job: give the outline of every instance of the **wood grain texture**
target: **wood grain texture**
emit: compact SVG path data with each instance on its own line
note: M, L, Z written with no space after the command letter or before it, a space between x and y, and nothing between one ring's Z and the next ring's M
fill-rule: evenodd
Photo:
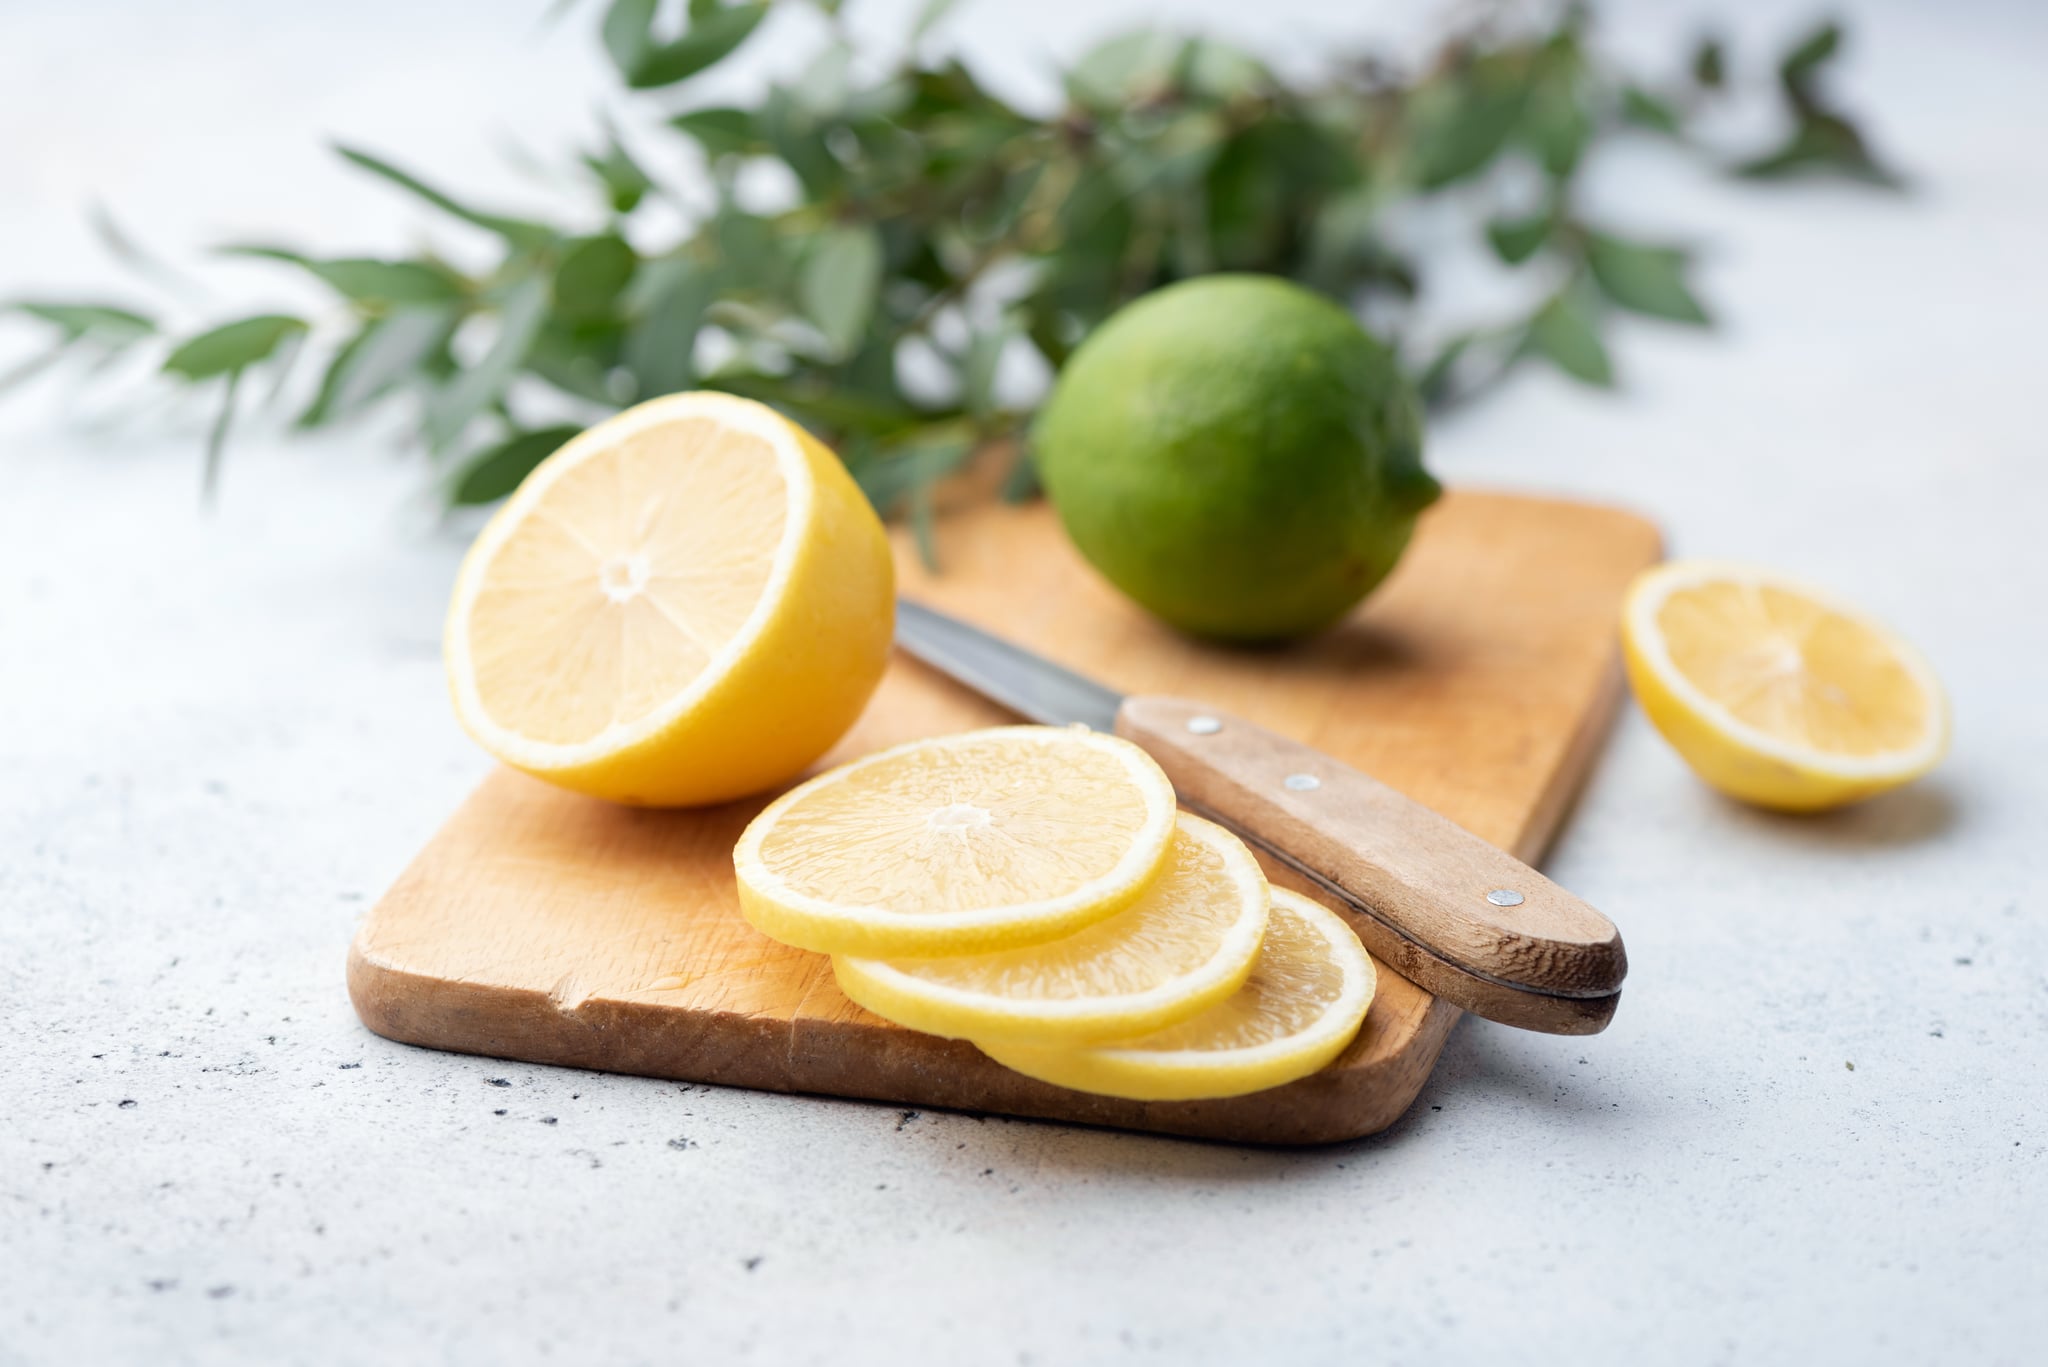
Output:
M1186 699L1139 695L1126 698L1117 715L1116 732L1145 748L1161 764L1184 803L1275 853L1350 903L1383 934L1367 946L1388 959L1392 939L1407 940L1419 954L1401 956L1408 977L1467 1010L1512 1024L1557 1033L1588 1033L1612 1013L1588 1013L1584 1001L1616 997L1627 971L1618 929L1604 915L1512 856L1347 764L1263 727ZM1505 907L1489 900L1505 891L1521 900Z
M366 917L349 955L349 991L365 1024L391 1039L472 1053L689 1080L1032 1116L1250 1142L1319 1143L1371 1133L1393 1123L1418 1093L1460 1012L1395 973L1384 973L1364 1030L1341 1058L1318 1075L1250 1098L1147 1104L1088 1096L1022 1078L960 1043L897 1028L868 1015L838 993L826 958L768 942L738 916L729 851L761 801L676 813L611 807L502 770L485 781ZM943 575L931 576L899 545L903 589L1126 690L1197 697L1334 755L1530 861L1555 831L1610 719L1620 678L1612 625L1624 583L1659 553L1655 529L1616 509L1459 491L1430 511L1401 569L1342 627L1287 651L1228 651L1179 638L1133 609L1072 555L1047 508L988 506L940 522ZM913 661L898 658L865 715L827 762L838 762L901 740L1008 720L983 700ZM1268 863L1274 881L1315 896L1305 879Z

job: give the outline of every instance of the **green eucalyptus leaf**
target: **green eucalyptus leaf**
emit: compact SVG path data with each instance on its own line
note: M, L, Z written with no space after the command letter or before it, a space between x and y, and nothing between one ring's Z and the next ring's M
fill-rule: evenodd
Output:
M444 268L417 261L389 261L366 258L317 260L290 249L271 246L238 244L221 248L222 254L280 261L304 269L350 300L369 303L414 303L452 301L463 297L462 281Z
M1474 174L1493 161L1515 131L1528 97L1525 84L1512 73L1487 67L1458 80L1441 80L1425 87L1414 99L1412 156L1416 181L1425 189L1434 189Z
M871 226L844 226L826 230L814 241L805 256L797 283L798 299L806 315L818 326L836 355L844 355L852 351L866 331L877 303L884 256L879 234Z
M757 152L765 143L758 131L754 114L746 110L728 107L708 107L676 115L670 120L671 126L695 140L708 157L715 158L727 155Z
M1526 217L1495 219L1486 226L1487 237L1497 256L1506 264L1520 264L1535 254L1548 241L1554 226L1553 216L1546 213Z
M663 42L653 34L657 0L613 0L600 29L607 50L630 89L651 89L678 83L719 62L741 45L767 15L769 6L765 3L716 6L695 4L689 9L687 26L679 37Z
M1903 183L1895 173L1874 158L1860 132L1843 118L1823 113L1810 113L1802 117L1792 134L1776 149L1734 166L1734 175L1763 181L1818 175L1834 175L1892 189Z
M1184 44L1176 63L1176 82L1182 89L1204 100L1222 102L1247 99L1274 88L1277 84L1270 69L1250 53L1215 38L1192 37Z
M711 237L721 263L737 287L749 292L772 296L779 295L787 284L791 268L791 254L775 228L768 220L728 205L714 220Z
M0 315L11 312L36 319L59 329L66 343L87 338L107 344L123 345L154 333L157 325L148 317L128 309L109 305L19 300L0 304Z
M654 45L652 29L658 10L658 0L614 0L607 8L600 26L600 35L608 54L621 75L629 78Z
M463 204L389 162L370 153L338 144L336 150L344 159L402 189L453 217L489 231L522 248L542 247L555 237L554 229L536 222L478 210Z
M1522 138L1554 179L1568 176L1577 165L1593 135L1592 122L1580 99L1574 83L1567 78L1560 77L1542 83L1531 95L1520 116L1523 120Z
M557 316L571 324L608 317L638 267L638 257L624 239L615 234L602 234L579 239L568 245L556 268L553 282L552 307Z
M1710 321L1706 311L1684 282L1689 256L1679 248L1628 242L1598 233L1587 236L1587 262L1593 278L1603 294L1614 303L1632 311L1669 320L1704 325Z
M497 336L476 364L459 372L451 384L429 406L426 417L426 434L430 450L440 452L453 443L472 419L500 398L526 359L545 320L549 298L549 282L534 275L513 286L503 300L499 313Z
M307 331L307 324L296 317L272 314L246 318L214 328L177 346L163 362L162 370L193 382L233 374L272 357L288 341Z
M1784 88L1796 97L1803 97L1807 95L1820 68L1838 53L1843 33L1838 23L1826 20L1796 42L1780 62L1779 75Z
M1415 378L1415 387L1418 395L1427 405L1438 405L1452 394L1458 366L1477 339L1474 334L1464 333L1449 339Z
M1710 36L1700 40L1696 47L1690 65L1694 83L1704 89L1719 90L1726 85L1726 58L1724 45L1719 39Z
M313 428L350 417L403 381L422 375L434 355L444 348L458 318L453 309L407 305L368 321L331 359L314 399L296 421L300 427Z
M1086 52L1064 76L1068 97L1080 106L1104 112L1120 111L1130 104L1154 98L1169 88L1185 43L1170 33L1153 29L1143 29L1113 36Z
M1683 126L1681 117L1671 102L1636 85L1628 85L1623 89L1621 99L1621 113L1624 120L1638 127L1669 135L1680 135Z
M1610 387L1613 382L1612 364L1598 331L1596 320L1569 292L1553 297L1531 320L1526 337L1526 347L1532 352L1549 360L1566 373L1588 384L1600 387Z
M521 431L470 456L450 484L448 501L455 506L470 506L491 503L510 495L541 462L584 430L571 424Z
M685 258L653 262L642 275L654 280L624 341L623 362L635 379L636 396L643 399L688 388L695 381L695 345L705 311L717 296L717 276L710 268Z
M611 208L616 214L630 214L656 187L656 182L625 147L614 130L608 126L605 146L600 153L583 155L582 161L605 190Z
M1005 318L1002 322L991 328L976 331L971 338L961 365L961 400L964 407L976 417L985 417L996 410L995 388L1000 361L1007 348L1020 334L1014 319Z

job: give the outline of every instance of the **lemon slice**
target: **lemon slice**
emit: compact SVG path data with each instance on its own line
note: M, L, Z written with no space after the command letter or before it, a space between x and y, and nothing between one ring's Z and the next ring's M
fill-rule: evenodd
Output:
M821 775L775 800L743 832L734 853L742 910L752 924L775 939L804 948L876 958L918 957L975 952L1058 938L1115 914L1136 898L1160 870L1174 833L1175 799L1167 777L1144 751L1124 740L1078 729L1017 725L898 745Z
M1766 570L1709 561L1684 561L1643 572L1629 589L1623 612L1624 651L1632 686L1651 721L1704 780L1729 795L1782 810L1820 810L1877 794L1926 773L1945 753L1950 727L1947 703L1932 670L1917 651L1881 626L1821 593Z
M1072 935L1047 943L968 956L891 962L842 956L834 959L835 976L845 996L888 1020L936 1035L1067 1046L1127 1037L1190 1017L1236 992L1250 971L1263 937L1268 908L1268 885L1255 859L1238 838L1210 823L1183 813L1178 817L1172 849L1160 875L1125 909Z
M893 626L893 568L882 525L836 458L803 431L761 404L727 395L692 392L646 402L584 432L540 464L481 533L459 572L443 648L456 709L469 733L502 761L565 787L629 803L689 805L726 800L787 781L829 748L859 715L887 663Z
M1290 891L1274 887L1265 938L1249 977L1238 992L1200 1014L1161 1030L1110 1045L1081 1049L1044 1048L976 1041L990 1058L1028 1076L1076 1090L1140 1100L1186 1100L1234 1096L1267 1089L1311 1074L1335 1059L1358 1034L1376 987L1376 969L1354 933L1334 913Z

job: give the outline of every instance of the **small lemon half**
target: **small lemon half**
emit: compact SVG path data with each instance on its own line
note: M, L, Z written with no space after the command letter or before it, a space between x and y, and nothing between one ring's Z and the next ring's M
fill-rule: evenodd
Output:
M1876 622L1818 591L1766 569L1693 559L1645 570L1630 587L1623 607L1622 634L1627 671L1635 694L1653 723L1701 778L1724 793L1759 805L1787 811L1818 811L1872 796L1926 774L1944 755L1950 735L1949 706L1931 668L1916 649Z

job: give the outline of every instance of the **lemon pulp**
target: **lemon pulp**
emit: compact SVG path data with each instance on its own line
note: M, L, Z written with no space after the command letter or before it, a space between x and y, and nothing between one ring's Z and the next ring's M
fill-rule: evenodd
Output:
M940 955L1053 939L1113 914L1135 898L1160 868L1173 837L1174 803L1171 786L1152 758L1128 742L1084 730L1023 726L967 733L895 747L819 776L780 798L751 823L734 851L743 911L764 933L800 947L879 958Z

